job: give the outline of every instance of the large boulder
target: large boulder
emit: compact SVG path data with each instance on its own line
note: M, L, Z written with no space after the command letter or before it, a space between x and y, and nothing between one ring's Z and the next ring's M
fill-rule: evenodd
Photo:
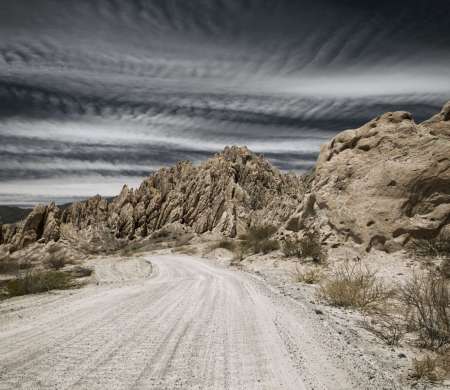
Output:
M450 102L440 113L422 124L416 124L408 112L387 113L371 121L358 129L344 131L322 146L315 171L311 193L305 197L291 222L294 218L301 228L319 228L327 239L337 245L348 242L367 251L373 248L388 251L400 250L411 238L426 238L436 236L450 221Z

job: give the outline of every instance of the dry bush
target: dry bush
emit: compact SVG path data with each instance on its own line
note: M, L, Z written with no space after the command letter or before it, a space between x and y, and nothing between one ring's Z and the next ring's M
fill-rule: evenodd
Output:
M378 307L394 295L393 290L385 286L382 281L376 277L376 273L363 266L359 263L352 263L346 262L335 270L333 274L322 284L318 292L320 297L335 306L344 307L352 307L367 310L372 310Z
M363 323L364 327L378 338L388 345L393 346L398 346L401 340L406 333L406 328L404 319L400 316L394 315L388 312L388 307L385 305L377 309L376 314L369 321L367 320Z
M66 273L57 271L50 271L46 272L28 272L24 275L7 283L6 288L7 293L10 297L44 292L56 289L67 289L73 287L72 277Z
M317 232L309 231L301 238L288 239L283 242L282 248L283 254L287 257L294 257L306 259L307 258L311 258L314 262L318 263L322 263L326 261L327 256L327 252L322 246L320 240L320 234Z
M213 250L222 248L233 252L234 250L235 252L236 247L235 243L233 241L225 239L224 239L217 242L213 243L209 246L209 250Z
M446 257L450 257L450 234L441 233L436 237L432 239L428 239L414 240L411 248L414 254L420 257L439 257L443 258Z
M432 273L424 276L419 276L415 275L401 290L400 299L405 305L407 309L407 317L408 323L411 329L417 331L420 343L424 346L430 348L440 348L450 343L450 294L448 282L442 276Z
M246 234L240 236L241 241L240 244L241 251L244 253L252 252L253 253L262 253L266 254L272 251L279 249L279 244L277 240L270 239L277 230L276 226L268 225L262 226L257 226L249 228Z
M48 267L55 270L59 270L65 267L68 263L69 262L65 259L64 254L60 253L53 253L46 259L45 263Z
M75 278L82 278L91 276L94 271L92 268L90 268L82 266L76 266L69 271L70 275Z
M416 257L423 258L428 261L432 259L440 259L441 261L439 268L439 270L444 278L450 278L450 233L441 233L436 237L432 239L427 239L415 240L411 243L410 248L412 252Z
M176 248L176 252L180 252L179 253L192 256L197 254L198 252L196 248L192 246L188 245L187 246L183 246L179 247Z
M19 271L31 268L32 264L27 260L18 260L7 257L0 259L0 274L15 274L19 273Z
M443 380L449 376L450 372L450 351L446 351L433 357L428 355L421 359L413 359L413 372L412 377L416 379L423 379L427 380L431 382L439 382Z
M285 257L294 257L301 258L302 256L302 249L299 238L289 238L282 242L282 251Z
M296 268L293 275L295 283L296 282L310 284L317 284L322 278L323 274L321 269L317 267L312 267L307 269L303 271L296 265Z
M175 247L179 247L187 245L194 237L194 234L190 233L186 233L177 237L175 241Z

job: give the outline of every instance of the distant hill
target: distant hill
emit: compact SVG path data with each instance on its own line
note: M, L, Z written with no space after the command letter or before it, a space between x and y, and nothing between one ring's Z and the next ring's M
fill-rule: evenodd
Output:
M4 206L0 205L0 224L6 224L15 223L23 219L30 213L32 209L26 208L22 208L14 206Z

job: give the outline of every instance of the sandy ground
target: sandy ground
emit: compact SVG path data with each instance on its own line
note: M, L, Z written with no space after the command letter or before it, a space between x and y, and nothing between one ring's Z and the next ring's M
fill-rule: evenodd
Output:
M215 265L209 261L186 255L151 255L129 259L104 259L96 264L96 283L79 290L63 291L7 300L0 304L0 389L281 389L400 389L392 372L349 340L309 304L296 301L278 292L259 278L243 272Z

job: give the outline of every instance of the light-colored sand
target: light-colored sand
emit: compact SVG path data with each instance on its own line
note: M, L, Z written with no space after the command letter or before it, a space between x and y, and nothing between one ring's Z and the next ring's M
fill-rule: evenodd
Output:
M59 292L7 300L0 304L0 389L251 389L400 389L388 371L380 368L375 360L367 356L355 345L351 345L306 304L299 303L278 293L260 280L245 273L220 267L193 257L177 255L163 255L123 260L103 260L97 268L98 283L79 290Z

